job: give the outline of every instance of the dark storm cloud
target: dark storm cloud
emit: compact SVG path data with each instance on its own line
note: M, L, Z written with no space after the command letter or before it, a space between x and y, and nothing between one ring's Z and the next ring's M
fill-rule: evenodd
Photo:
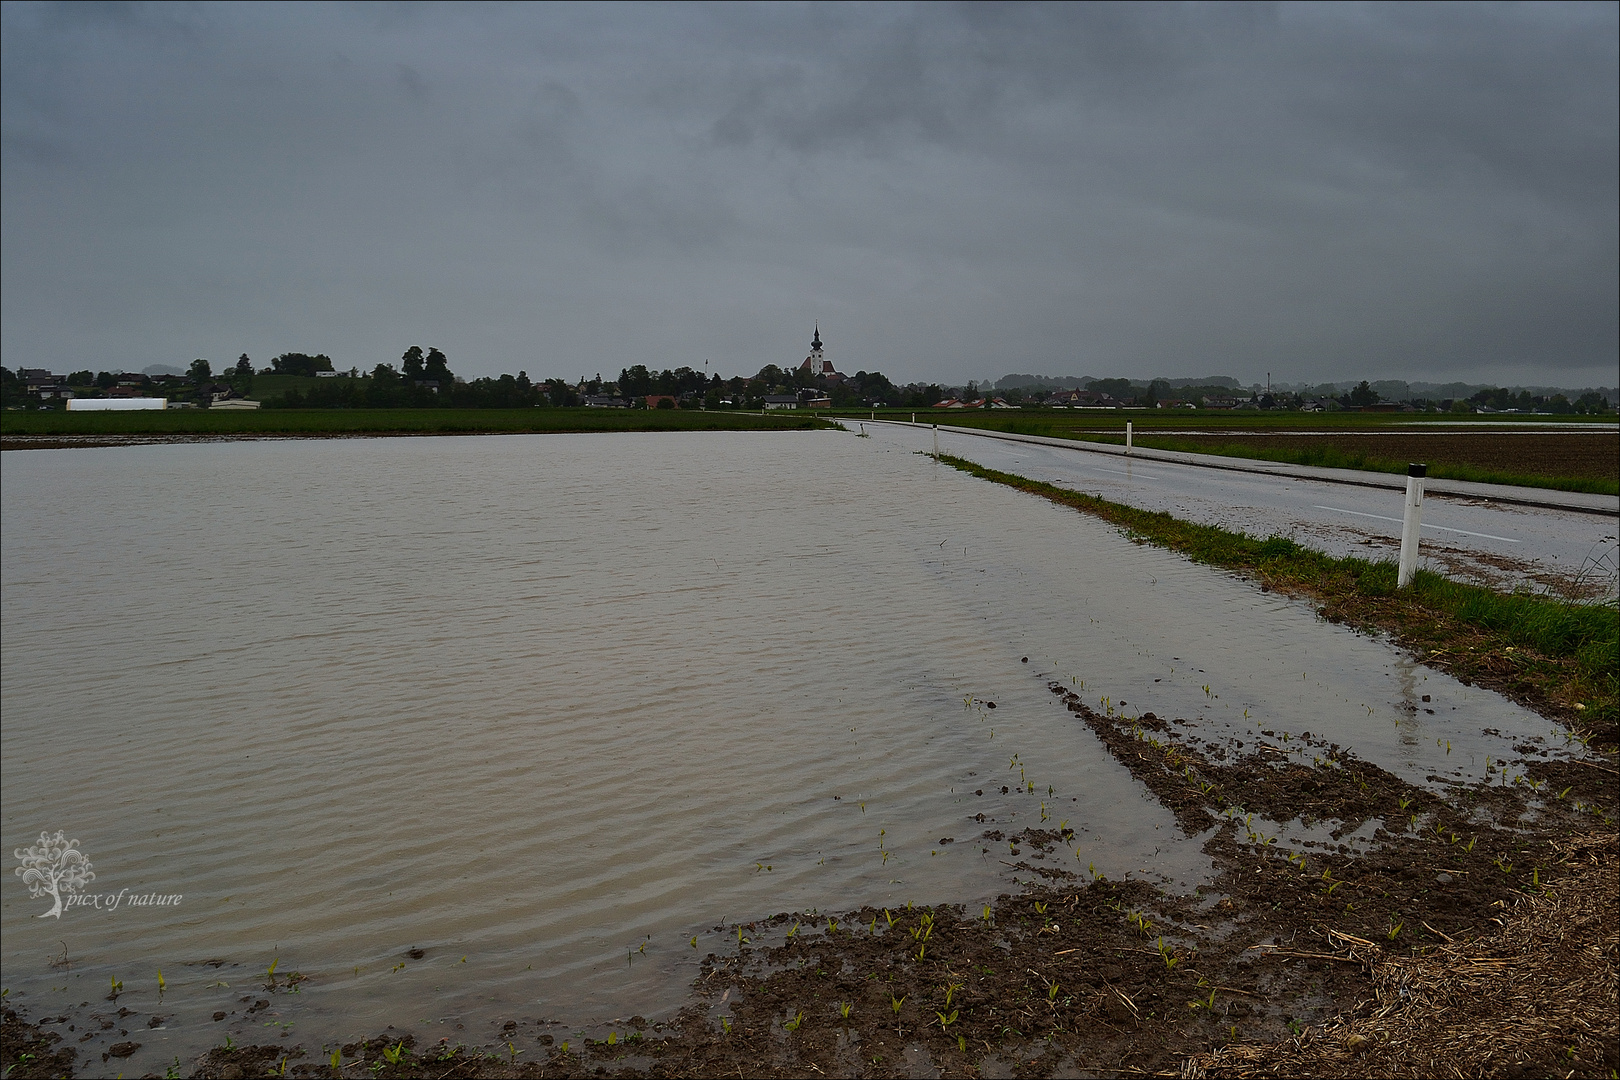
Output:
M1017 370L1080 374L1455 378L1577 385L1613 381L1618 348L1616 7L1121 5L578 7L17 5L3 10L4 350L7 365L108 366L316 349L365 368L416 343L442 345L463 373L574 374L711 361L727 374L802 357L807 323L819 318L842 368L880 368L895 378L960 380Z

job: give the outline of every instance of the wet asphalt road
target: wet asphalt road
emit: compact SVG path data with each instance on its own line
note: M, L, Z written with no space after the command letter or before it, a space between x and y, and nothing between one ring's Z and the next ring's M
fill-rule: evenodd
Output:
M941 429L939 449L992 468L1196 522L1219 525L1260 536L1280 534L1330 554L1392 559L1398 555L1404 495L1402 490L1318 479L1341 470L1314 470L1259 462L1265 473L1235 471L1233 459L1206 459L1204 455L1174 455L1187 461L1208 460L1218 467L1123 455L1120 447L1055 446ZM1610 511L1596 513L1475 497L1489 487L1433 481L1423 504L1422 565L1451 576L1507 588L1522 586L1564 592L1597 584L1599 594L1616 594L1620 500L1594 496L1572 496L1521 488L1494 490L1532 502L1563 500ZM933 449L933 431L925 426L849 421L847 427L868 433L876 446L927 452ZM1377 483L1405 484L1401 477L1375 477ZM1452 488L1457 494L1436 493L1435 487Z

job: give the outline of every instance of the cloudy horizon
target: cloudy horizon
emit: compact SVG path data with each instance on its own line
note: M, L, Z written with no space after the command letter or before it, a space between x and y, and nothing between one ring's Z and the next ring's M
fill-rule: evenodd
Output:
M6 366L109 369L322 351L342 369L394 362L410 344L443 348L457 374L578 378L638 364L744 374L802 360L817 322L840 370L880 370L896 381L956 383L1013 373L1317 382L1355 378L1561 386L1614 385L1620 356L1619 25L1616 5L126 5L5 3L0 41L0 265L4 278L0 344Z

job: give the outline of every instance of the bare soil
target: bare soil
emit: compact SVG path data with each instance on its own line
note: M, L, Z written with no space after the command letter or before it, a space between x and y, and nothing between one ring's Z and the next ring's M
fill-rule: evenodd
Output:
M1425 434L1392 432L1300 434L1255 433L1175 436L1178 443L1193 443L1213 449L1220 446L1247 445L1262 449L1305 451L1328 447L1341 452L1397 462L1425 462L1431 466L1460 465L1507 474L1620 480L1620 433L1609 430L1586 432L1543 431L1525 432L1482 431L1469 433ZM1151 440L1152 432L1143 432L1144 441Z
M631 1020L571 1038L545 1016L468 1020L471 1043L419 1044L411 1033L390 1030L341 1048L336 1071L326 1050L292 1045L218 1046L182 1070L193 1077L373 1075L383 1077L701 1076L1408 1075L1609 1076L1620 1063L1620 1002L1616 1001L1617 771L1602 760L1575 761L1526 745L1527 775L1432 790L1417 787L1313 735L1206 745L1183 720L1095 712L1059 683L1050 689L1192 833L1204 833L1217 878L1193 895L1171 895L1144 881L1110 881L1075 863L1066 829L987 830L975 841L1028 882L980 912L953 906L852 910L833 916L786 912L734 927L738 948L706 958L688 1005L668 1021ZM104 1060L80 1060L54 1029L65 1017L29 1021L8 1009L3 1020L6 1076L102 1075ZM1319 826L1317 846L1285 851L1268 832L1292 819Z

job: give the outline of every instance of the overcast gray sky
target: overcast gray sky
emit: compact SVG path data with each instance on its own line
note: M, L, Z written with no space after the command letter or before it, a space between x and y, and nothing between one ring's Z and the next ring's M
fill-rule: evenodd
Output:
M803 359L816 320L840 369L947 382L1018 372L1131 377L1231 374L1247 381L1399 378L1580 386L1618 381L1617 5L618 5L4 4L2 18L3 363L68 371L325 351L343 368L395 361L409 344L441 346L458 374L611 375L630 363L742 373Z

